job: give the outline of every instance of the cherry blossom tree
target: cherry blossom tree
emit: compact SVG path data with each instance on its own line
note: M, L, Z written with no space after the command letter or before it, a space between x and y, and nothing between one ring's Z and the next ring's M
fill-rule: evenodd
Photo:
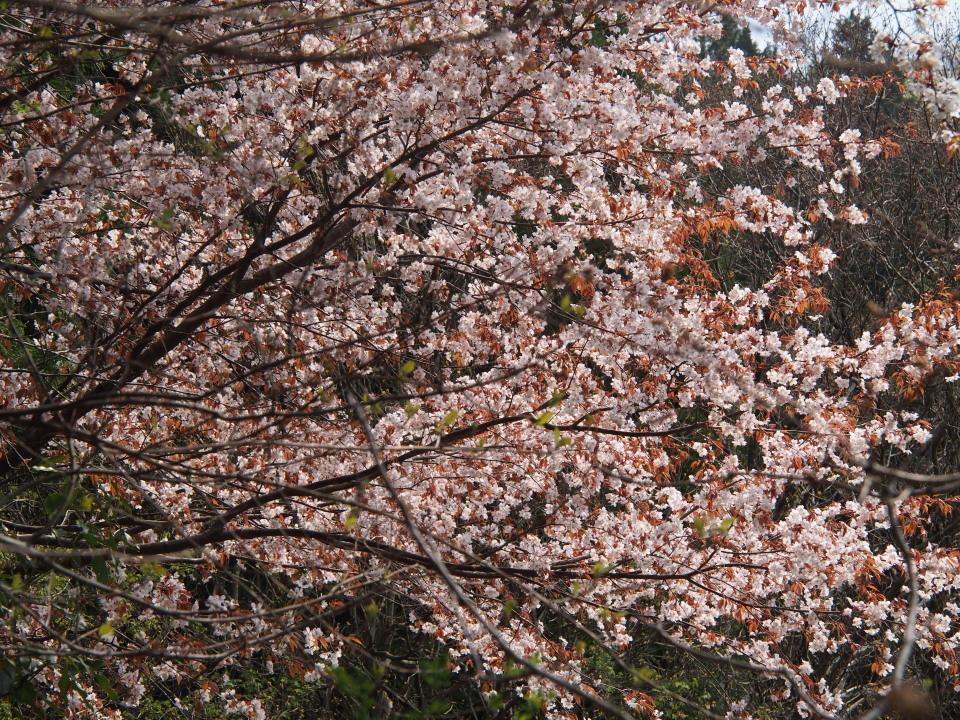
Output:
M941 684L957 683L959 552L927 537L954 509L960 478L889 462L924 451L930 424L889 399L919 397L932 377L953 383L960 377L957 278L938 277L916 302L885 310L857 337L827 337L817 324L830 307L821 288L838 256L819 228L857 226L884 208L857 207L850 192L894 152L889 138L835 126L829 108L882 78L835 76L788 88L793 58L701 58L701 39L719 34L723 20L753 18L785 34L803 6L757 0L725 3L508 1L91 3L11 0L0 15L4 83L0 103L2 546L0 690L18 703L71 717L136 717L145 697L166 687L239 716L265 717L264 700L229 686L230 668L249 667L329 687L350 657L362 656L393 672L407 667L388 649L364 646L355 627L390 611L390 626L445 652L444 667L490 705L522 699L552 717L657 716L666 688L636 660L650 638L754 682L702 715L744 717L773 699L802 717L870 717L924 698L914 687L918 656ZM875 42L936 115L944 162L955 163L957 90L921 33L926 8L911 8L914 29ZM750 241L776 250L763 278L739 282L708 259L729 244ZM598 648L628 684L611 694L590 658Z

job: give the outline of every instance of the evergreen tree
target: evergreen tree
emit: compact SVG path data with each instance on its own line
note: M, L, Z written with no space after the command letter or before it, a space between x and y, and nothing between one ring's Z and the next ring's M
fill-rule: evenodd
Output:
M725 62L729 59L729 48L736 48L742 50L747 57L762 55L753 38L749 26L742 26L729 17L723 17L720 24L724 32L719 39L703 38L701 42L701 55L718 61Z

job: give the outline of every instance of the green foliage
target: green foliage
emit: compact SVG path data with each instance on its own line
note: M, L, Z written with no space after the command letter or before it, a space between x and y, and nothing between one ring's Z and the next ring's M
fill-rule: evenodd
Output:
M870 46L873 41L875 31L869 17L854 11L848 17L840 19L833 30L832 53L840 58L865 62L870 60Z
M701 706L712 710L717 709L718 698L710 688L704 687L697 678L684 679L679 678L662 681L660 689L654 689L650 692L658 707L662 712L665 720L699 720L703 715L696 709L673 697L679 695Z
M524 697L520 705L513 713L514 720L534 720L542 715L546 705L548 698L538 693L532 693Z
M17 658L1 657L0 662L0 698L6 700L0 706L0 712L11 703L17 706L31 706L36 702L37 694L33 686L31 670L25 658Z
M759 56L768 52L761 53L753 38L749 27L742 26L733 19L726 16L722 19L723 34L719 39L705 38L701 40L701 52L704 57L708 57L714 60L725 62L729 59L729 52L731 48L736 48L742 51L747 57Z
M337 667L332 670L331 674L336 687L345 698L351 710L351 716L359 720L369 720L373 717L377 702L377 682L371 673L358 669L352 669L344 667ZM382 666L377 665L376 674L380 676L377 680L381 680L383 673Z

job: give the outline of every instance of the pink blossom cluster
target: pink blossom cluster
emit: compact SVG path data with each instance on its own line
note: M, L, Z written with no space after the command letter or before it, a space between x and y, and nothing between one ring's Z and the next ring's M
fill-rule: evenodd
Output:
M595 693L577 642L546 630L543 615L559 612L618 652L629 648L642 629L658 628L679 644L762 668L805 713L843 713L850 689L830 684L823 669L845 657L875 660L878 692L891 680L906 636L944 673L958 679L960 556L955 548L913 542L917 591L884 592L881 580L906 573L894 526L915 540L949 503L870 469L879 447L918 453L931 436L927 422L881 401L889 393L918 393L934 371L957 379L960 303L942 288L890 313L850 345L822 334L815 321L827 308L819 285L838 256L814 232L819 222L864 223L871 213L849 201L845 188L883 156L881 143L854 130L831 133L824 112L859 83L841 76L791 91L778 80L790 63L732 52L727 63L701 58L698 38L715 33L722 16L699 2L606 2L596 6L473 0L400 4L370 13L365 3L305 1L291 17L201 12L162 42L141 29L115 34L117 83L78 80L71 92L26 88L0 140L0 220L16 217L1 242L6 274L1 281L8 315L32 307L31 327L5 331L0 359L5 457L22 455L26 420L54 428L30 448L99 496L150 522L127 524L79 636L56 634L42 598L0 631L5 646L41 635L51 652L83 647L107 659L126 708L144 698L145 675L171 682L207 667L205 646L233 648L224 665L255 657L302 665L306 679L325 683L353 642L329 623L290 625L267 605L233 599L216 577L229 562L252 563L288 587L289 603L323 616L376 581L418 604L408 624L448 647L458 671L488 678L518 658L538 658L528 687L555 691L551 716L572 718L583 699L558 680ZM750 236L783 248L782 259L756 288L726 281L704 260L703 247ZM782 169L782 183L818 177L819 196L802 204L767 181L713 182L714 175L747 167ZM99 688L72 689L63 712L76 717L121 717ZM265 718L262 701L207 689L232 717ZM723 12L779 24L777 2L724 2ZM177 552L195 564L153 572L143 565ZM105 127L104 113L127 100L133 86L139 94ZM56 689L59 671L45 665L37 681ZM642 693L626 698L636 713L653 712ZM159 638L169 657L126 652L153 649ZM52 172L56 179L35 198L30 192ZM138 4L104 4L122 14ZM75 142L84 150L60 166Z

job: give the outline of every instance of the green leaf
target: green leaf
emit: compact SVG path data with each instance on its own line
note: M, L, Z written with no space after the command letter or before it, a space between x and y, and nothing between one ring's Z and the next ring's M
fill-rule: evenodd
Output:
M102 639L108 639L114 635L114 628L108 623L104 623L98 628L97 633L98 637Z
M447 700L439 699L437 700L432 700L429 704L427 708L429 715L434 716L441 716L447 713L452 706L451 701Z
M705 536L707 533L707 527L705 518L701 517L694 518L693 524L694 528L700 536Z
M553 394L548 404L549 407L555 407L561 403L567 396L566 391L560 390L556 390Z
M72 676L76 672L75 669L67 669L67 667L62 667L61 669L62 673L59 679L58 686L62 699L66 699L66 697L71 690L79 690L77 685Z
M411 418L419 412L420 408L419 406L415 405L410 401L408 400L405 405L405 411L407 416Z
M634 675L636 679L655 681L659 679L659 675L656 670L648 666L643 666L634 669Z
M91 561L91 565L98 581L103 584L107 584L111 581L111 576L108 564L104 558L96 555Z
M597 561L592 568L592 576L595 578L600 578L609 573L611 568L601 561Z
M719 528L719 534L725 536L733 526L736 522L737 519L734 517L730 517L725 519L720 523Z
M451 673L449 657L445 654L432 659L425 659L420 662L420 675L427 686L436 689L443 688L449 686Z
M295 172L299 172L307 167L306 161L301 159L296 161L292 166L292 170Z
M299 140L299 149L302 154L306 157L311 157L316 154L316 150L310 145L305 136L301 136Z
M9 697L15 707L21 705L25 706L31 704L36 700L37 694L32 683L26 682L21 682L13 687L9 694Z
M406 377L410 375L415 371L416 367L416 362L413 360L409 360L402 364L399 370L401 376Z
M89 495L83 495L79 500L78 505L79 509L85 512L90 512L93 508L93 498Z
M441 422L437 425L436 429L437 433L442 432L454 422L455 422L458 417L459 413L455 410L450 410L445 416Z
M164 577L167 573L164 567L160 563L146 562L142 562L140 568L144 574L152 576L158 579Z
M536 421L536 425L541 427L549 423L551 419L555 416L554 412L547 411L542 414Z
M565 294L562 298L560 304L560 309L566 313L571 307L572 303L572 299L570 294Z
M119 696L115 689L112 686L107 678L101 674L96 674L94 677L99 686L112 702L119 702Z
M44 502L44 509L48 515L54 515L67 509L66 505L67 497L64 493L54 493L47 497Z
M396 179L396 174L395 170L391 167L387 167L383 173L383 179L386 184L392 184Z
M536 714L542 712L545 706L546 700L544 696L538 693L532 693L526 697L526 701L531 710ZM539 653L535 653L529 660L537 666L540 662L539 657Z
M56 466L69 460L69 455L62 454L43 459L33 466L33 469L38 470L47 470L54 469Z
M359 513L356 509L352 509L347 515L344 521L344 525L347 530L351 530L357 523L359 517Z

